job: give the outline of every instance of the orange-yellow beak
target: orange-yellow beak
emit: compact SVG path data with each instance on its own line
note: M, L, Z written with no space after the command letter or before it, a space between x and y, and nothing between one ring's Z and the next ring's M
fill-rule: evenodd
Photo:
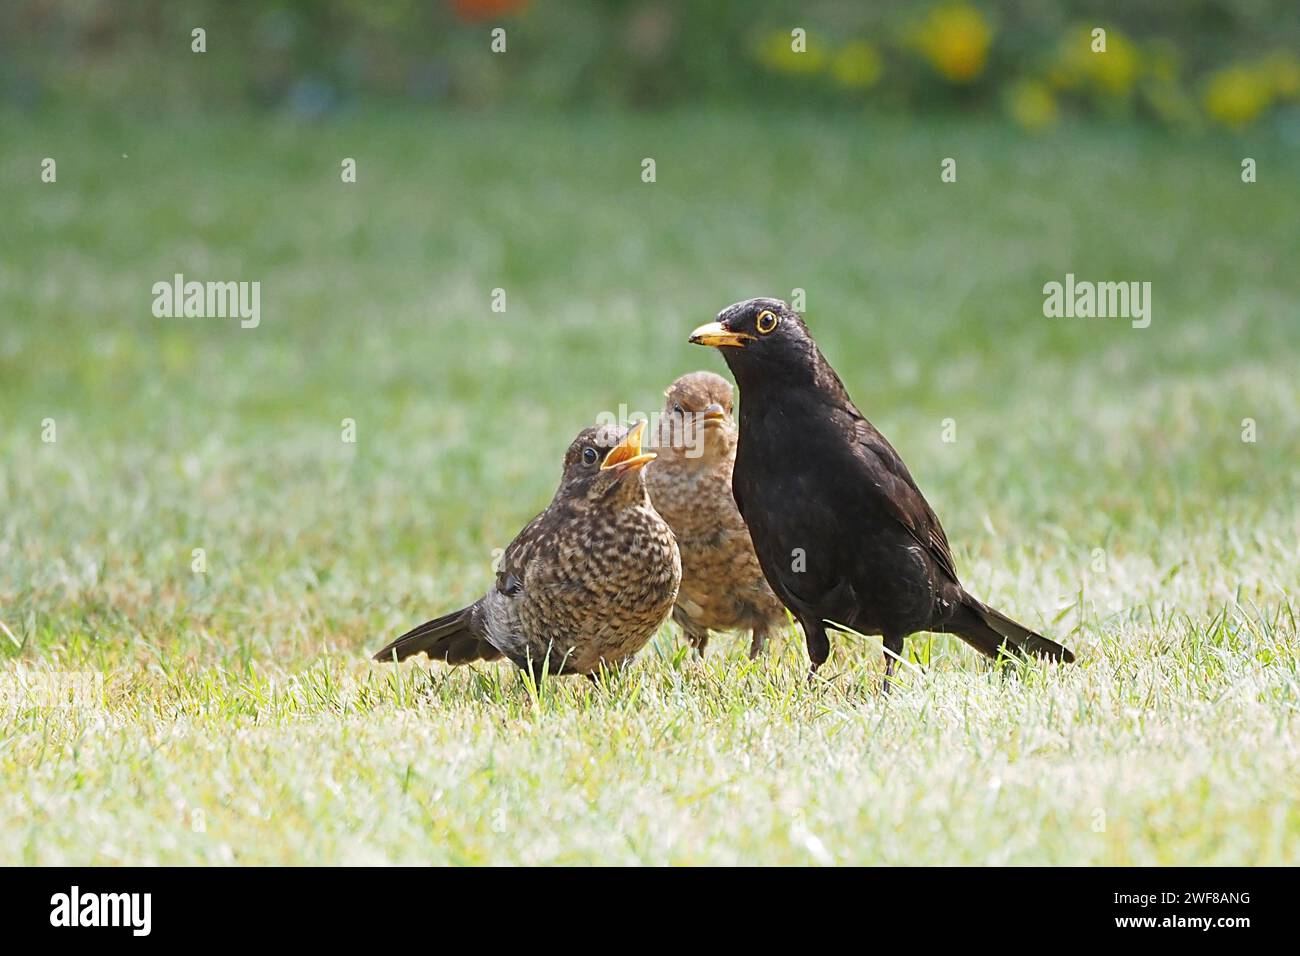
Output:
M641 436L646 423L644 419L634 424L622 441L608 453L601 466L601 470L616 470L620 475L640 468L657 457L655 453L641 451Z
M702 414L702 418L705 424L723 424L726 420L726 415L724 410L720 404L716 403L711 403L705 409Z
M745 343L756 338L746 333L735 332L727 328L721 322L713 322L696 328L692 333L688 341L692 344L697 344L715 347L744 347Z

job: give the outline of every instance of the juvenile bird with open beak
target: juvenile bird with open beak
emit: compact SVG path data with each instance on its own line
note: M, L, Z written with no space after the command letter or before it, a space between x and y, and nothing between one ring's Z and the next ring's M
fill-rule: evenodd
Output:
M644 421L625 431L611 426L585 428L571 444L565 456L561 483L550 505L525 528L504 551L494 586L476 603L428 622L395 639L374 655L374 660L399 661L419 652L454 665L504 656L533 675L578 673L593 677L601 668L624 664L646 644L672 611L681 578L681 561L672 531L650 502L644 467L657 456L641 449Z
M731 386L722 376L700 370L680 377L670 386L659 422L656 450L660 458L646 476L654 506L673 529L681 555L682 581L672 615L691 645L703 656L712 630L747 630L751 632L750 657L761 654L771 633L787 622L786 611L765 580L747 530L730 490L737 439Z

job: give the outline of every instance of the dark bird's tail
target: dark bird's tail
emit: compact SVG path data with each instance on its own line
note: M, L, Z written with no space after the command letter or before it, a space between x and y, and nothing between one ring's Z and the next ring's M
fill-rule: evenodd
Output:
M1036 633L986 605L964 591L959 608L945 630L956 634L969 644L988 656L996 658L1001 647L1018 656L1031 655L1069 664L1076 659L1070 650Z
M398 637L373 656L376 661L401 661L414 654L425 652L431 659L442 660L453 665L468 663L477 660L490 660L500 657L500 652L487 641L480 627L481 601L475 604L427 622Z

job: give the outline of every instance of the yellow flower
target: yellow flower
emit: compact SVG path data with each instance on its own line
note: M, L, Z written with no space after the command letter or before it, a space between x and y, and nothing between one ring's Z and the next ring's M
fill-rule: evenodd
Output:
M836 82L846 88L866 88L875 84L883 70L882 59L875 47L868 43L860 41L851 42L840 48L832 59L830 70Z
M979 12L963 3L956 3L933 9L920 26L914 41L937 72L951 82L962 84L971 82L981 74L985 66L992 35L991 28Z
M1293 98L1300 92L1300 61L1292 54L1279 51L1266 59L1263 65L1263 69L1271 81L1273 91L1278 97Z
M1272 82L1269 76L1259 70L1243 66L1234 66L1217 71L1211 75L1204 94L1203 105L1209 116L1224 125L1234 129L1241 129L1253 122L1269 106L1272 95Z
M1085 84L1095 90L1110 96L1123 97L1130 93L1141 71L1140 57L1136 46L1116 29L1106 29L1106 47L1104 52L1093 52L1092 27L1076 26L1067 32L1060 45L1057 64L1052 73L1054 83L1058 88L1073 89Z
M1009 91L1007 97L1007 107L1014 120L1023 127L1032 131L1038 131L1054 125L1058 117L1056 99L1049 86L1041 81L1028 79L1017 82Z
M1092 66L1091 74L1094 84L1104 93L1115 96L1125 96L1131 91L1140 71L1139 54L1134 44L1118 31L1112 29L1107 31L1107 47L1104 53L1093 53L1089 50L1090 62Z
M775 31L767 36L758 47L757 55L760 62L774 71L791 74L812 74L821 72L825 65L826 58L822 45L811 37L807 37L802 51L796 50L794 36L788 31Z

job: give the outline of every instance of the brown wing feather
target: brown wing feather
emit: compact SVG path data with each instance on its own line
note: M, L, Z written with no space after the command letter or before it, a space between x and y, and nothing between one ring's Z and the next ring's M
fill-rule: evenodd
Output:
M554 505L533 518L506 547L498 566L495 586L498 591L509 594L524 586L528 580L526 569L535 554L543 554L554 548L555 530L563 519Z

